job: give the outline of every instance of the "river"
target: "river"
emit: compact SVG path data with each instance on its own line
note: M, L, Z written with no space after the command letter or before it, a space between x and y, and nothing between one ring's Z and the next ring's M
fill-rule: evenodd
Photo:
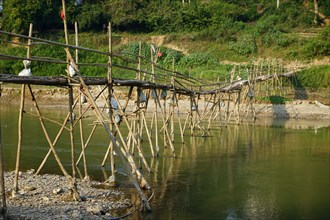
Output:
M208 138L185 136L185 145L180 144L179 134L175 142L176 158L170 157L170 148L161 148L160 156L156 158L151 157L149 147L144 147L146 158L153 171L150 175L143 169L144 174L155 193L150 202L154 212L148 213L136 212L127 219L330 219L330 145L330 122L316 121L258 119L256 124L246 124L217 127L213 125ZM39 123L37 119L29 115L24 115L23 128L23 144L21 166L21 170L37 169L49 148ZM13 170L15 166L17 140L18 106L1 106L1 118L2 140L4 151L5 170ZM103 170L100 165L108 145L108 140L101 126L96 131L91 141L91 145L86 149L89 175L94 179L104 181L111 172L108 163ZM60 157L68 170L70 165L70 144L69 135L66 131L56 147ZM123 188L134 188L124 175L125 171L118 162L117 169L119 186ZM50 157L41 173L61 173L53 157ZM48 109L46 114L57 120L65 117L65 112L58 109L54 110ZM46 125L52 140L56 137L59 126L47 121ZM92 119L85 124L85 140L91 128ZM79 137L76 133L75 138L79 145Z

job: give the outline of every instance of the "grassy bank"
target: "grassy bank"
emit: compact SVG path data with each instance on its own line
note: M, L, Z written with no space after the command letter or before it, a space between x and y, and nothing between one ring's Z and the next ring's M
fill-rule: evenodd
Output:
M252 37L245 32L241 33L239 41L213 39L208 36L204 36L203 32L162 35L143 34L137 35L122 33L115 33L113 38L114 52L119 53L127 53L138 54L138 42L142 40L142 56L149 60L150 54L150 42L156 43L161 54L156 63L172 70L172 60L175 60L176 70L193 77L211 81L219 80L223 81L229 78L233 65L237 63L243 63L248 64L257 59L276 59L283 60L284 65L296 60L307 63L315 59L320 59L329 56L330 50L330 27L308 30L317 34L311 34L307 37L296 33L262 32L262 27L250 29L261 33ZM330 64L323 64L315 66L308 65L306 69L297 75L298 86L310 89L314 91L330 87ZM106 33L102 32L79 33L79 44L84 47L108 51L108 38ZM55 58L61 60L65 60L65 53L62 47L37 44L32 47L31 52L32 56ZM65 65L46 63L35 61L32 65L33 75L65 75ZM22 70L23 66L21 61L11 60L0 60L0 73L16 74ZM26 47L8 44L3 37L0 45L1 53L24 57L26 56ZM79 51L79 63L107 63L109 57L89 52ZM83 74L89 76L105 76L108 68L81 66L80 69ZM34 36L64 43L63 31L57 30L47 33L36 33ZM133 78L136 73L114 68L114 77L123 78ZM137 64L130 64L120 59L114 59L114 63L120 65L130 65L135 69ZM75 34L71 32L69 41L73 44ZM150 65L146 64L143 68L150 71ZM26 43L22 39L20 43Z

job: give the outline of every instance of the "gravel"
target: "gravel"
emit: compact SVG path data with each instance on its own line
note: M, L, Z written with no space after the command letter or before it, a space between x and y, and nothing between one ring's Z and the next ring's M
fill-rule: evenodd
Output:
M64 176L47 174L43 175L34 175L33 170L19 173L19 190L18 194L13 193L14 177L14 172L5 172L5 181L7 200L7 217L10 219L62 219L111 219L116 218L113 213L120 213L125 214L136 210L130 200L130 195L115 188L107 187L102 183L95 181L77 179L77 185L78 191L83 201L80 202L72 200L71 191L68 182Z

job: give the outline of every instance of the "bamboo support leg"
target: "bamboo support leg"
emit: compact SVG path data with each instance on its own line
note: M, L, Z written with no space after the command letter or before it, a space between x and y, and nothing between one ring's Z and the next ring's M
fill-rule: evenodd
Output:
M52 143L53 146L55 146L63 131L66 123L67 123L68 119L69 119L70 113L68 113L59 131L57 135ZM45 164L49 157L52 152L52 151L51 147L45 156L42 162L39 166L35 174L36 175L38 175L41 170Z
M78 201L82 201L82 200L77 190L76 179L75 154L75 150L74 131L74 126L73 99L73 89L70 85L69 87L69 109L70 115L69 119L70 123L70 135L71 155L71 164L72 170L71 187L73 191L72 193L73 199L73 200ZM31 87L29 87L31 94L32 92Z
M14 180L14 189L13 193L18 193L18 177L20 161L21 148L22 144L22 125L24 108L25 98L25 89L26 85L24 84L22 85L21 94L20 109L19 113L18 128L18 143L16 159L15 175Z
M158 130L158 122L157 109L157 105L155 102L155 110L154 114L155 120L154 118L155 126L155 139L156 155L159 156L159 152L160 148L159 149Z
M181 143L184 144L185 143L184 140L184 130L182 126L179 109L179 107L177 104L177 112L179 125L181 138Z
M177 157L175 155L175 151L173 143L170 140L170 136L166 125L164 128L165 137L164 138L168 140L172 151L173 157ZM163 111L161 111L162 121L164 126L166 124L165 119L166 116ZM159 107L161 106L160 102L157 96L156 99ZM166 141L167 140L164 140L164 144Z
M85 174L84 178L87 179L88 179L88 175L87 166L85 150L84 138L82 118L82 103L80 98L79 101L79 116L80 114L79 121L79 126L80 138L81 146L81 150L84 166L84 174Z
M116 127L116 132L118 132L118 134L123 146L124 147L126 152L130 152L128 151L129 149L124 138L123 137L123 136L120 130L119 131L119 126L115 123L114 122L115 129ZM139 156L145 166L149 173L150 171L151 173L151 169L146 160L142 152L141 148L137 145L137 148ZM135 166L134 167L134 163L132 167L133 171L134 172L138 172L135 170L137 170Z
M174 131L175 133L174 128L174 102L173 105L172 104L170 112L171 120L171 136L170 134L171 138L171 142L174 143Z
M144 122L144 126L146 131L149 142L151 152L153 157L157 156L155 155L152 142L150 132L149 132L146 120L144 113L143 111L141 114L143 122Z
M106 161L110 153L110 151L112 147L112 142L110 141L106 152L104 156L103 160L101 164L101 167L104 167L106 163Z

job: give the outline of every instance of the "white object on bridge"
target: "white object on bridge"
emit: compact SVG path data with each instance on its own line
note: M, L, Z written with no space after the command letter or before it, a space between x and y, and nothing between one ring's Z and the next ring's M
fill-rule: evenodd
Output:
M30 65L31 61L27 60L23 60L24 69L17 75L20 76L32 76L32 72L30 68Z
M73 67L72 63L70 61L69 70L69 76L72 77L76 75L76 72L74 68ZM67 69L64 70L67 72Z

